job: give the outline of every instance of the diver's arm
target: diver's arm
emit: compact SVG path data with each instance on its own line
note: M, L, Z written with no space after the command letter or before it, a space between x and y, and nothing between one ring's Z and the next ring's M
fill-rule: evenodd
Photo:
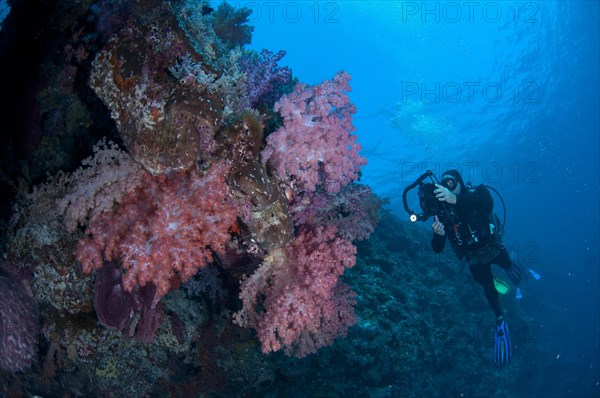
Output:
M445 229L443 224L441 223L436 215L434 218L434 223L432 224L433 236L431 243L433 251L436 253L440 253L444 249L446 241Z

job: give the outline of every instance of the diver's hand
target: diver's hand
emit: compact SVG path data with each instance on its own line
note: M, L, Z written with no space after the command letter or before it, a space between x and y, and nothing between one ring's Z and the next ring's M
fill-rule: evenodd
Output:
M455 194L446 188L438 184L435 184L437 188L434 192L439 201L444 201L450 204L456 204L457 199Z
M432 225L433 232L438 235L443 236L445 235L445 231L444 226L439 220L437 216L434 216L434 221Z

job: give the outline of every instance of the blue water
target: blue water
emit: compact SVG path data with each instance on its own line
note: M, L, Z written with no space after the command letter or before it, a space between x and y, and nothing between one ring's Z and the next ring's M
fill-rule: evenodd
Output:
M405 218L400 198L404 187L428 168L436 172L458 167L468 181L491 185L502 193L508 211L506 241L521 263L541 274L543 279L524 291L522 309L538 323L536 342L545 347L545 357L531 359L548 377L547 393L576 396L600 395L599 225L599 7L596 1L470 2L314 1L278 2L231 2L254 9L252 24L256 27L251 48L286 49L284 61L301 81L315 83L330 78L341 68L353 75L351 97L359 109L354 121L369 164L364 169L362 181L372 186L377 193L390 199L390 209Z

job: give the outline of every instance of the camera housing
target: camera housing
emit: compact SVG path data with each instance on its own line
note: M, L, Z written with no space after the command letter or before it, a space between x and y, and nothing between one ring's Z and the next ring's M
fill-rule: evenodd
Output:
M405 188L402 196L404 207L409 216L409 220L413 223L419 221L425 221L431 217L437 215L441 222L446 211L443 205L437 198L435 192L437 188L435 183L436 179L431 171L427 170L424 174L420 176L417 180ZM419 203L423 213L418 214L411 210L408 204L407 195L409 192L418 187L418 195ZM423 182L429 178L431 182Z
M420 206L423 212L422 215L422 221L426 220L430 217L437 215L439 219L442 214L440 207L440 203L438 200L434 191L437 188L435 184L430 182L419 185L418 195Z

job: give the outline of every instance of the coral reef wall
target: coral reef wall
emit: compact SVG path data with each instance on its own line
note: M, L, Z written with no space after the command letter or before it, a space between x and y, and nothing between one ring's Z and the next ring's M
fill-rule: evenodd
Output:
M219 335L221 347L261 345L261 351L248 354L266 362L266 352L282 351L299 359L331 344L357 322L354 308L356 295L339 277L357 261L354 240L367 238L375 227L380 203L368 187L357 184L361 165L365 164L351 121L355 108L348 96L351 76L344 71L318 85L295 84L291 69L277 65L286 52L253 52L243 47L250 42L252 27L246 23L250 12L224 3L213 7L207 2L179 2L102 0L88 3L52 3L45 6L53 24L43 23L34 35L24 18L29 13L41 20L33 2L15 3L2 31L6 70L15 62L18 47L43 34L49 45L36 48L27 66L38 78L35 84L19 81L11 90L27 89L29 97L6 125L12 137L26 137L8 142L19 158L3 164L3 189L11 203L2 227L2 255L14 269L3 276L2 339L0 354L4 394L15 395L29 391L94 396L143 396L182 371L186 382L172 384L172 388L195 388L208 392L232 385L229 376L218 381L222 353L212 350ZM28 113L29 126L19 121ZM17 290L22 283L30 295Z

